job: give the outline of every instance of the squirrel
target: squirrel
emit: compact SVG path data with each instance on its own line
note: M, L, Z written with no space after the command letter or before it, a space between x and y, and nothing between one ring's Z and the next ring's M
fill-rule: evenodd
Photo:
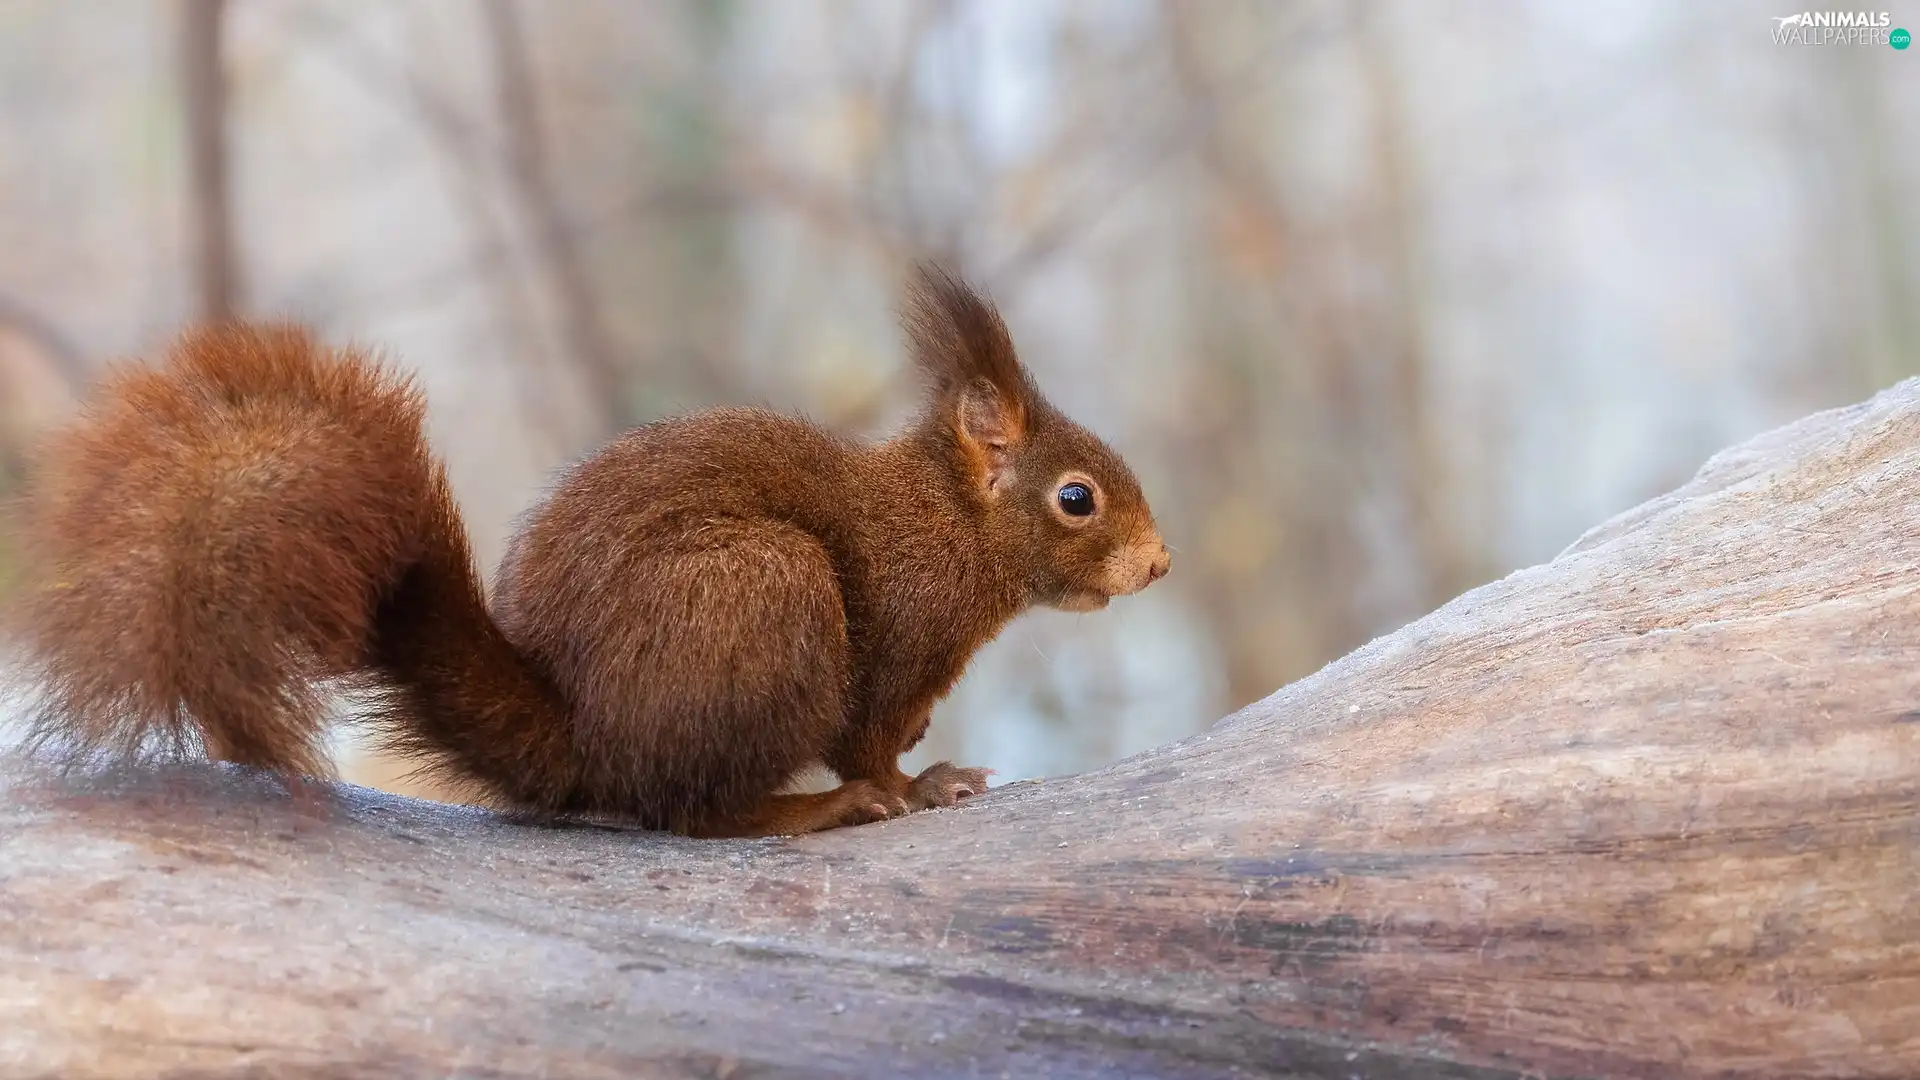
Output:
M193 752L296 779L329 774L325 687L347 681L369 691L364 723L378 742L494 806L544 819L601 819L704 837L786 835L877 821L985 792L988 772L941 762L912 777L898 767L976 651L1030 605L1093 611L1166 575L1171 560L1136 478L1118 454L1043 398L993 304L946 270L928 264L912 277L901 318L928 389L918 418L890 440L863 444L768 409L719 408L643 425L574 464L516 527L487 602L443 465L423 437L424 394L363 348L327 349L299 325L233 323L185 332L158 366L114 369L73 424L48 441L22 515L27 565L20 631L29 668L45 692L27 743L125 759ZM826 793L780 793L797 772L824 763L843 783Z

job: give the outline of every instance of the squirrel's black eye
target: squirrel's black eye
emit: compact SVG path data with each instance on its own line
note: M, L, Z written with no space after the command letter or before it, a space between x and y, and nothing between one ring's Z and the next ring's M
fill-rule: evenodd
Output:
M1070 516L1083 517L1093 514L1095 510L1094 496L1087 486L1077 483L1070 483L1060 488L1057 494L1057 500L1062 510Z

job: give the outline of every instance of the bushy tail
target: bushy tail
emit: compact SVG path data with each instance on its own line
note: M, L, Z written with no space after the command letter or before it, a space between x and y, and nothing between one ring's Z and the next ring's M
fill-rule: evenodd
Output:
M291 774L327 775L324 680L372 675L384 689L375 719L389 741L513 802L550 787L569 760L562 704L498 631L488 614L444 471L423 440L423 399L410 381L390 374L363 352L327 350L298 327L235 326L186 334L159 368L127 368L110 375L77 422L47 444L25 503L20 530L27 561L17 627L45 697L29 742L127 756L202 748L208 756Z

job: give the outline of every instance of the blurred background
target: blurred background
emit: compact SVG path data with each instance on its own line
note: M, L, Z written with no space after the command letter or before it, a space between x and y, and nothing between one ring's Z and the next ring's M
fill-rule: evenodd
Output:
M434 425L485 564L555 469L626 426L718 402L771 404L852 433L882 434L905 419L915 394L891 308L905 261L923 253L950 257L996 296L1044 388L1133 461L1177 556L1168 581L1096 615L1032 614L978 658L917 754L997 767L1001 780L1083 769L1185 735L1477 584L1551 557L1590 525L1685 480L1712 451L1809 412L1859 399L1920 368L1920 49L1777 44L1778 4L1594 0L1432 3L1190 0L399 0L0 0L0 489L18 484L37 432L60 420L102 363L155 350L188 321L232 315L299 317L337 341L376 344L425 378ZM342 744L350 778L404 788L397 770ZM1920 28L1920 5L1891 22Z

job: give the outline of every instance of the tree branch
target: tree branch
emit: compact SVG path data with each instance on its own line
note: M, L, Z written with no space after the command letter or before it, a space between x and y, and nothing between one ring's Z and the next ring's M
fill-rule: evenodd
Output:
M227 766L53 772L0 760L0 1018L8 1066L19 1075L227 1074L389 1075L642 1076L1368 1077L1482 1080L1609 1075L1707 1079L1920 1075L1919 751L1912 675L1919 660L1920 386L1906 384L1865 405L1807 419L1714 459L1692 484L1595 529L1564 557L1486 586L1186 740L1082 776L1000 787L955 809L783 841L704 842L606 827L552 828L345 787L297 800L269 778Z

